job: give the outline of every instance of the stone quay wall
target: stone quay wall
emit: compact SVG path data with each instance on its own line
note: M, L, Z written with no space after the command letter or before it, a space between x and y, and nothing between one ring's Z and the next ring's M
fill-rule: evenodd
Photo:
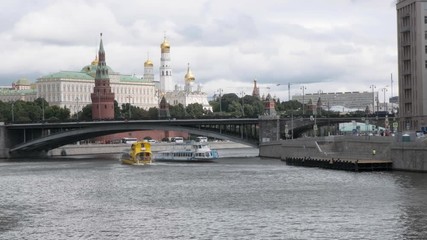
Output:
M259 149L260 157L278 158L283 159L290 157L304 158L305 157L317 158L359 160L368 160L373 159L380 160L393 161L393 170L416 171L427 172L427 141L421 141L424 139L412 139L412 142L403 142L396 138L390 137L358 136L329 136L331 137L307 138L302 138L291 140L283 140L261 144ZM375 148L375 155L372 154Z
M1 124L0 127L0 159L4 158L8 158L9 156L9 149L7 145L7 143L9 140L6 136L6 129L4 125L5 124L0 123Z
M401 142L399 143L394 143L391 147L391 159L393 163L393 169L397 170L414 171L427 172L427 147L426 142Z

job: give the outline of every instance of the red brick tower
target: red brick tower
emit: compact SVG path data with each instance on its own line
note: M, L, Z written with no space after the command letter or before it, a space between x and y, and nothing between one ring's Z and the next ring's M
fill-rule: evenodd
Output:
M105 52L103 47L102 36L101 32L100 46L98 54L99 61L96 69L95 84L94 90L91 95L92 105L92 120L105 120L114 119L114 99L115 95L111 90L109 77L108 70L105 59Z

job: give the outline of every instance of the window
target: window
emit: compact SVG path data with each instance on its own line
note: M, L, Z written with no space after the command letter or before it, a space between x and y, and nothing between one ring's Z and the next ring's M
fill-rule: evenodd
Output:
M424 19L425 24L427 24L427 16L425 16Z

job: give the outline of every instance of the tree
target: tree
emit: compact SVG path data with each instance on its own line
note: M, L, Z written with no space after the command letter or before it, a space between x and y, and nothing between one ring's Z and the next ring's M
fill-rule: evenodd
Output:
M242 106L239 101L233 101L230 105L229 103L228 109L232 116L235 117L241 117L243 116L242 107Z
M89 104L84 107L83 108L80 115L80 119L84 121L92 121L92 104Z
M231 111L229 110L229 106L234 102L237 101L238 103L240 99L239 98L235 93L227 93L229 94L225 94L222 96L221 105L222 111L227 112L232 112L235 110Z
M45 119L47 119L50 121L65 121L69 119L70 119L70 110L66 108L60 108L59 106L53 105L55 106L49 106L45 111Z
M170 114L172 118L182 119L186 117L186 113L185 109L183 105L179 103L178 105L172 106L169 107L170 111Z
M115 99L114 102L114 118L117 120L123 119L123 118L120 107L119 106L117 101Z
M192 103L194 104L189 104L186 108L186 112L189 117L192 118L199 118L203 116L205 112L202 105L198 103Z
M148 114L148 119L149 119L153 120L158 119L159 112L157 108L155 107L151 107L150 109L149 107Z

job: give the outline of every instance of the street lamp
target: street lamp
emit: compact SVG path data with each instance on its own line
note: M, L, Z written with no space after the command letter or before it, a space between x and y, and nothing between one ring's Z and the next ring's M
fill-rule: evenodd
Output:
M373 102L372 109L372 113L374 113L375 105L375 98L374 89L377 87L374 85L370 85L370 87L372 90L372 96L373 100L372 104Z
M303 102L302 111L303 116L305 113L305 99L304 101L305 93L304 92L307 88L304 86L303 86L300 88L302 91Z
M14 123L14 101L11 102L12 106L11 104L12 119L12 123Z
M45 101L43 97L42 99L42 119L43 123L45 120L45 103L44 105Z
M223 89L219 88L221 89L218 89L220 100L219 98L220 111L220 115L222 112L222 95Z
M244 117L244 100L245 92L241 91L240 94L241 94L242 102L242 117Z
M131 95L127 95L129 96L125 97L129 99L129 121L131 118L131 102L132 96Z
M384 104L383 109L384 107L386 112L387 111L386 100L386 92L388 91L387 86L381 89L383 91L384 99Z
M77 104L76 115L77 122L79 119L79 99L77 96L76 100Z

